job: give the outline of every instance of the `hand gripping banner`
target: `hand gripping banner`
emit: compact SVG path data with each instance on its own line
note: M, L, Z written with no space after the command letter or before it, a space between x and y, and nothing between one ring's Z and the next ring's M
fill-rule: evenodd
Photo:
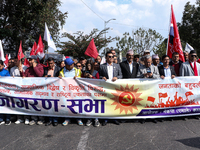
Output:
M196 115L200 114L200 77L178 77L173 79L169 78L165 78L164 80L144 79L125 79L117 80L116 82L92 79L80 78L75 79L71 78L65 78L61 79L57 78L24 78L0 77L0 113L5 114L33 115L44 116L49 116L81 118L120 118L124 119L145 118L154 118Z

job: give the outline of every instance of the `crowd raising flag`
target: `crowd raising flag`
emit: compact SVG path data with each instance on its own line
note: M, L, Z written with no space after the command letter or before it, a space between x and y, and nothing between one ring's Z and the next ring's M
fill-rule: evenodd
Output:
M192 50L194 50L194 48L190 45L187 43L186 42L185 51L190 52Z
M20 44L18 54L18 60L21 60L24 56L22 49L22 41L20 41Z
M35 41L31 50L30 55L35 55L37 47L37 45Z
M35 55L38 55L43 58L45 54L44 53L44 47L41 36L40 34L37 47Z
M46 24L45 22L45 29L44 36L44 40L47 41L48 45L48 49L50 50L51 48L52 50L53 48L53 52L57 51L55 44L50 33ZM51 52L52 52L52 51L51 51Z
M5 61L4 53L1 40L0 41L0 60Z
M179 34L177 26L175 17L173 9L173 7L171 4L171 9L170 24L170 30L168 39L167 54L171 59L172 57L172 55L174 52L178 52L179 54L179 59L184 62L185 62L185 61L182 48Z
M85 52L85 55L92 57L95 59L96 59L98 55L99 55L96 47L94 41L94 39L92 39L90 43Z

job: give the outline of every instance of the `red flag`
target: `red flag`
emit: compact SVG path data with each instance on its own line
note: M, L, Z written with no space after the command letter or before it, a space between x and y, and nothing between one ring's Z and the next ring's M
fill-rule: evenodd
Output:
M166 93L159 93L159 98L167 98L168 96L168 94Z
M5 57L6 61L5 59L4 63L7 67L6 68L8 67L8 63L9 59L8 60L8 55L6 53L6 59Z
M35 54L35 55L40 54L38 55L44 54L44 47L41 36L40 34L37 47Z
M20 41L20 44L18 54L18 60L21 60L24 56L22 49L22 41Z
M30 55L35 55L37 47L37 45L35 41L31 50Z
M152 97L149 96L147 100L148 101L150 101L154 103L155 99L156 98Z
M94 58L95 59L96 59L98 55L99 55L94 42L94 39L92 39L90 43L85 52L85 55L87 55Z
M179 54L179 59L184 62L185 62L185 61L184 57L181 43L179 34L177 26L175 17L173 9L173 7L171 4L171 14L170 19L171 17L170 22L170 30L168 39L167 54L170 58L172 58L172 54L175 52L178 52Z
M24 63L25 66L30 67L29 61L25 58Z

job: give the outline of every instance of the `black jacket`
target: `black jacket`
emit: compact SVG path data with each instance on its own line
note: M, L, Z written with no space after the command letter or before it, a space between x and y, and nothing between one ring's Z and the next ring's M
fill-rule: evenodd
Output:
M165 76L164 69L163 65L159 66L158 68L160 76L163 76L161 75ZM176 77L176 74L173 66L169 66L171 71L171 75L175 75Z
M54 75L54 77L58 77L59 76L60 68L61 67L55 66L53 77ZM44 75L43 76L47 75L48 73L48 67L45 67L44 70Z
M127 61L124 61L120 63L121 71L122 71L123 79L128 78L136 78L137 77L138 67L139 69L139 64L135 62L133 62L133 66L132 73L130 71L129 65Z

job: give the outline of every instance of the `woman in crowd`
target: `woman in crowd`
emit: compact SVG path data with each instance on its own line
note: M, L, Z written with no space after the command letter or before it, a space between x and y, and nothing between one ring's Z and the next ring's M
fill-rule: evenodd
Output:
M82 77L94 79L99 79L99 75L98 71L94 69L94 65L95 63L94 63L90 60L88 60L86 64L86 70L84 74L83 76L82 74ZM96 127L100 126L100 124L98 118L95 118L94 125ZM92 119L88 119L86 125L86 126L90 126L92 123ZM98 63L96 61L97 65Z
M65 66L65 62L63 61L61 61L58 65L61 69L62 70Z
M87 60L86 66L86 70L84 74L81 76L87 78L99 79L99 75L98 71L94 69L94 64L90 59L88 62Z

